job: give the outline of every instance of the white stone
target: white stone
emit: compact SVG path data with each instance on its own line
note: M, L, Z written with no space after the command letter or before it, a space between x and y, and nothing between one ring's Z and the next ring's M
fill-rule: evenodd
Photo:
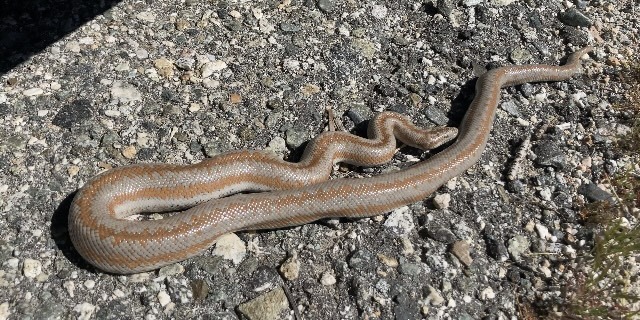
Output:
M90 303L84 302L85 303L78 304L74 307L73 311L80 313L79 317L76 319L81 320L89 320L94 312L96 307Z
M39 275L42 271L42 265L40 261L31 259L25 259L23 266L23 274L28 278L34 278Z
M487 287L487 288L483 290L480 294L480 299L484 301L494 299L495 297L495 293L491 287Z
M117 110L114 110L108 109L104 111L104 113L105 115L112 118L116 118L120 116L121 114L121 112Z
M180 264L176 263L161 268L158 273L159 276L167 276L180 274L184 272L184 267Z
M214 61L205 63L201 68L201 74L202 78L206 78L210 76L214 73L222 70L228 67L225 61L220 60L216 60Z
M63 283L63 287L67 290L68 295L73 298L74 296L75 298L75 283L72 281L66 281Z
M94 280L87 280L84 282L84 286L88 289L90 289L90 290L94 288L96 283L95 282Z
M11 313L9 307L9 302L4 302L0 304L0 320L4 320L8 319L8 318Z
M163 290L164 291L160 291L157 296L159 302L162 307L163 305L163 307L167 305L171 302L171 299L167 292Z
M32 89L28 89L22 92L26 96L38 96L43 94L44 93L43 89L39 88L30 88Z
M439 209L445 209L449 207L450 205L451 198L450 194L446 193L442 194L439 194L434 197L433 202L434 206Z
M386 222L385 220L384 226L389 228L399 234L404 235L410 233L415 227L412 216L409 211L408 207L404 206L395 210L388 216Z
M111 98L122 103L126 103L134 101L142 101L142 94L138 91L136 87L128 83L121 81L114 81L113 85L111 89Z
M379 19L384 19L387 15L387 8L383 5L373 5L372 8L371 13L374 18Z
M332 272L328 271L327 271L322 274L320 281L322 285L329 286L333 285L336 283L336 279Z
M137 14L136 17L137 18L140 20L147 22L154 22L156 18L156 15L152 12L148 11L144 11Z
M546 278L550 278L552 274L551 270L546 266L540 266L538 269L544 274Z
M8 268L16 270L19 266L19 259L17 258L11 258L9 259L2 265L6 265Z
M491 4L492 3L497 6L506 6L510 4L516 0L491 0Z
M549 235L549 232L547 227L539 223L535 225L535 228L540 238L544 240L548 239Z
M298 60L290 59L285 59L283 63L284 68L291 70L298 70L300 67L300 63Z
M236 235L232 233L220 236L216 242L216 246L213 252L214 255L221 256L225 259L233 261L234 264L239 264L244 258L246 254L246 244Z
M427 302L435 306L441 305L445 301L441 294L438 291L438 290L431 286L429 286L429 294L426 298Z

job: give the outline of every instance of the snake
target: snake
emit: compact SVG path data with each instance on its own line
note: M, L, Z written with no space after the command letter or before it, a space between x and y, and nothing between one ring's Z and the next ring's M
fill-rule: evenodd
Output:
M569 55L564 65L529 64L499 67L485 72L476 80L475 95L458 128L448 127L419 128L407 116L388 111L378 113L369 121L367 138L340 131L323 132L309 142L298 162L288 162L266 151L239 150L220 154L197 163L188 165L153 163L136 164L113 168L91 178L76 193L69 208L68 229L72 244L83 259L104 272L116 274L130 274L154 270L201 254L213 246L221 235L239 231L280 228L305 224L324 218L355 218L376 216L406 205L422 201L451 179L463 173L479 160L487 144L499 103L501 88L532 82L563 81L582 71L580 59L594 48L585 47ZM419 162L398 170L362 178L344 178L330 179L334 165L339 162L362 166L375 166L389 162L396 152L398 141L418 149L427 150L443 146L442 150ZM169 212L160 219L133 219L143 214Z

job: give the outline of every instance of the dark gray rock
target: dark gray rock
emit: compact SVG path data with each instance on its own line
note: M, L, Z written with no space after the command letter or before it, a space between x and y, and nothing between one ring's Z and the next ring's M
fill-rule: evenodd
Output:
M550 166L559 169L566 167L566 157L564 151L556 142L548 140L543 140L536 145L533 150L536 156L535 163L541 166Z
M570 26L579 27L589 27L593 24L592 20L587 17L581 12L575 8L571 8L567 10L558 14L558 19L563 23Z
M612 195L598 187L595 183L591 183L581 185L578 189L578 193L584 195L590 202L605 201L612 201Z

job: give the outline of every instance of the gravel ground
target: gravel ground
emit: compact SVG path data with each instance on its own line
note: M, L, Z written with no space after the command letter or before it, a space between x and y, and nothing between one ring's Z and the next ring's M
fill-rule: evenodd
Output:
M638 53L639 7L631 1L462 0L422 1L287 0L269 1L127 1L116 3L86 1L52 9L66 14L46 16L35 8L28 14L42 20L43 36L60 25L72 27L59 37L43 37L26 50L6 52L0 92L0 319L166 319L259 319L299 318L308 319L503 319L520 317L519 300L542 306L561 302L562 286L573 282L574 258L589 249L593 233L581 224L579 209L584 203L611 198L604 178L624 168L639 169L633 157L622 156L612 148L617 136L628 131L629 114L613 108L628 87L619 82L620 67ZM364 121L383 109L410 115L420 126L458 125L473 95L473 79L489 68L513 64L558 63L569 53L589 43L597 48L584 63L586 72L562 83L532 84L504 90L493 133L480 162L427 199L380 217L323 221L293 228L226 235L224 244L199 257L149 273L121 277L97 271L78 258L67 236L66 219L69 202L76 190L91 177L111 167L148 162L193 163L222 152L237 149L267 149L295 161L305 141L328 128L327 107L347 130L360 133ZM340 167L334 177L361 177L397 169L424 155L404 147L389 166L370 169ZM22 30L23 16L1 20L3 30ZM1 44L27 45L6 33Z

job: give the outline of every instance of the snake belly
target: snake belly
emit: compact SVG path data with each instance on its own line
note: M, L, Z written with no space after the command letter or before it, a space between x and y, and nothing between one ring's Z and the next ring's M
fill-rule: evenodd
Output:
M334 217L366 217L378 215L425 198L450 179L464 172L478 160L487 143L499 100L500 88L529 82L564 81L581 70L580 57L594 49L586 47L570 55L563 66L539 65L508 66L490 70L476 80L476 94L459 128L442 127L426 130L416 126L405 116L391 112L378 113L369 123L368 139L342 132L324 132L308 143L300 162L290 163L265 152L244 150L225 153L192 165L140 164L115 168L94 177L77 192L71 205L68 220L70 237L78 253L88 262L106 272L126 274L148 271L198 255L213 245L219 236L230 232L300 225L320 219ZM379 165L388 162L396 151L396 140L423 150L435 148L455 138L455 142L434 156L402 170L361 179L329 179L333 164L342 162L363 166ZM132 221L126 218L136 213L182 211L159 220Z

